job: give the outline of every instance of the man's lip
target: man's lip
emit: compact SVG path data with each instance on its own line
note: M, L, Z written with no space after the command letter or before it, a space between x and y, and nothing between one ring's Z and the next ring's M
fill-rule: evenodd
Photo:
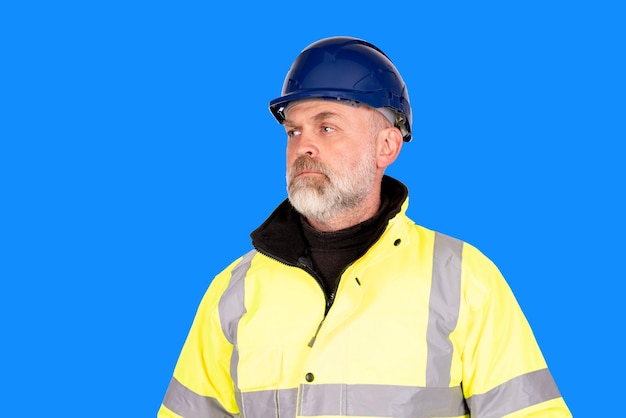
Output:
M308 175L320 175L323 174L317 171L308 170L304 170L297 173L297 176Z

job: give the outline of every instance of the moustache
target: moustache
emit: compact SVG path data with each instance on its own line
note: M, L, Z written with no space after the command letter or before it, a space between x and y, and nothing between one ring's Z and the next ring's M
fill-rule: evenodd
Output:
M318 172L328 177L328 171L322 163L317 160L304 156L302 156L297 158L291 166L290 175L292 179L301 173L307 171L313 171Z

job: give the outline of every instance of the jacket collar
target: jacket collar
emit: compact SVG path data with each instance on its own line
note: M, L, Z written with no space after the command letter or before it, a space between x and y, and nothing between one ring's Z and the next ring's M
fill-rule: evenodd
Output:
M253 246L262 253L284 263L294 266L298 264L298 259L305 254L307 245L302 232L301 216L293 207L286 198L259 227L250 234ZM405 185L392 177L384 176L382 180L382 194L389 200L388 213L384 219L388 221L394 217L400 212L406 210L405 202L408 196L408 191Z

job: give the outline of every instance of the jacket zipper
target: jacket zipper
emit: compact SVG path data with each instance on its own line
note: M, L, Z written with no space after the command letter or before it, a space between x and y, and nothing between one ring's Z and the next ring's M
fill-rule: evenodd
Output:
M327 296L325 287L321 279L312 267L311 260L306 256L299 257L296 264L291 263L283 260L262 250L257 247L255 247L257 251L265 255L286 266L297 267L301 269L311 276L317 283L321 289L325 299L325 310L324 315L315 332L308 344L309 347L312 347L323 324L330 308L334 301L337 292L333 292Z
M305 255L300 257L295 264L290 262L288 262L257 247L254 248L265 256L269 257L278 262L284 265L292 267L297 267L301 269L311 276L317 283L320 287L325 298L325 310L324 317L326 316L336 296L334 291L328 297L324 284L322 280L317 274L313 268L309 257Z
M335 292L333 292L329 295L328 295L323 281L318 275L313 268L310 258L307 256L301 256L298 260L298 264L297 266L306 272L313 277L320 287L324 295L325 299L325 308L324 319L326 316L331 306L334 301L335 296Z

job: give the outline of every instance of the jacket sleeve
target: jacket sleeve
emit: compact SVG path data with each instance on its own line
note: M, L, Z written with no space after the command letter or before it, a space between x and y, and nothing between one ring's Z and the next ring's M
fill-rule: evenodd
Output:
M504 417L572 417L552 377L529 324L510 288L496 266L473 246L465 244L463 252L462 277L462 300L463 312L459 320L465 333L462 364L463 391L473 417L499 416Z
M158 418L184 417L189 418L212 417L238 417L239 412L235 397L233 382L230 369L233 346L227 339L222 329L219 313L219 301L231 278L231 271L236 261L214 278L201 301L174 370L173 375L158 413Z

